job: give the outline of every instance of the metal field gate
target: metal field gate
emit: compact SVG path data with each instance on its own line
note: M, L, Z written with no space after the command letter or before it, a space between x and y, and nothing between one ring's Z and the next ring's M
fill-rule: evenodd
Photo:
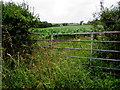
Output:
M120 69L120 68L115 68L100 66L94 66L92 63L92 61L96 60L101 61L105 61L116 62L120 62L120 60L118 59L108 58L104 58L100 57L102 58L93 57L93 53L94 51L99 52L109 52L116 53L120 53L120 51L118 50L110 50L98 49L94 49L94 43L119 43L120 45L120 41L113 41L101 40L99 41L94 39L94 35L100 34L98 35L107 34L120 34L120 31L105 31L101 32L88 32L72 33L30 33L32 34L41 36L40 35L48 36L50 38L44 39L32 39L34 40L43 42L44 41L49 42L49 44L45 46L43 46L44 48L59 49L74 50L85 51L89 51L89 54L91 54L87 57L80 56L68 55L67 57L75 58L88 59L89 59L89 66L93 68L98 68L102 69L115 70L119 71ZM67 42L78 43L80 42L89 43L90 47L86 49L87 48L72 47L68 47L62 46L64 47L56 46L55 47L54 42ZM77 39L74 40L64 39L65 38L61 39L56 39L56 37L60 37L67 36L72 37L70 36L75 36L75 35L77 36L82 35L89 36L89 40L83 40L79 39L75 40Z

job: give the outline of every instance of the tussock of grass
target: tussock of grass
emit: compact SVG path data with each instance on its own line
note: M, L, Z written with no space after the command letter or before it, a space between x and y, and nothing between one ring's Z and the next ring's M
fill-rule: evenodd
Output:
M55 53L56 51L49 49L37 48L37 46L35 50L34 48L35 53L33 53L34 58L31 57L31 60L28 60L26 61L30 63L28 64L24 63L23 57L22 59L21 57L19 61L20 65L16 64L18 63L16 59L16 63L14 68L11 68L7 67L5 63L3 62L3 84L3 88L45 88L43 89L50 88L111 88L120 87L119 83L120 79L106 74L107 73L103 73L101 74L97 72L93 72L91 69L83 67L81 64L84 62L80 60L82 59L73 59L65 57L62 55L66 52L59 52Z

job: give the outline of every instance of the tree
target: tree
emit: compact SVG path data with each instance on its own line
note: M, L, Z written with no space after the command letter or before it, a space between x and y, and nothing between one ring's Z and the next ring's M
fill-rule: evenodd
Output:
M85 21L80 21L80 25L83 25L83 22Z
M66 26L68 25L68 23L64 23L61 25Z
M38 26L39 28L43 28L52 27L53 25L52 24L47 22L48 21L42 21L44 22L39 22Z

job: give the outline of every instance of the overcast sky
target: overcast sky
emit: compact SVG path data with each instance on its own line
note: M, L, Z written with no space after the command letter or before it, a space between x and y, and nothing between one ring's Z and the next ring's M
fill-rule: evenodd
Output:
M86 22L93 19L92 13L93 14L94 12L98 12L100 7L100 0L4 0L2 1L7 1L20 2L20 3L24 1L29 5L30 5L31 9L32 12L33 10L33 6L34 8L34 12L40 16L40 20L43 21L47 21L51 23L61 23L65 22L72 23L78 23L83 20L85 22ZM115 4L119 1L120 1L120 0L108 0L104 0L104 6L109 7L113 4Z

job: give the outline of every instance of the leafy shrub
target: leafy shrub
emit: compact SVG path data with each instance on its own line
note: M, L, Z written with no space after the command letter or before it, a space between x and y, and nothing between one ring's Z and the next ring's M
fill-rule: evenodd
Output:
M114 6L110 8L104 8L103 3L102 1L101 4L101 12L99 14L100 20L99 20L101 23L102 27L101 31L120 31L120 2L118 2L118 6ZM94 54L98 56L96 57L107 58L116 59L120 59L120 52L98 52ZM98 38L99 40L103 39L101 40L112 41L120 41L120 33L114 33L110 34L103 34L100 36L99 34L100 38ZM120 44L118 43L103 43L99 45L99 48L109 50L116 50L120 51ZM117 68L120 67L120 63L116 62L113 62L113 66L114 64ZM99 31L98 27L97 30L94 31Z
M120 31L120 3L118 7L114 7L110 9L106 8L107 9L103 10L100 16L101 21L104 29L102 30L107 31ZM104 43L102 44L110 50L119 50L120 52L120 47L119 43ZM105 34L105 38L110 41L120 41L120 34L116 33L118 34ZM110 54L106 54L106 58L108 55L108 57L113 58L120 59L120 53L114 53Z
M2 26L3 34L3 44L4 52L3 54L4 60L7 55L8 54L12 55L16 55L17 52L20 52L20 54L30 53L31 51L30 52L30 47L28 46L31 46L32 42L31 43L28 29L32 27L36 27L37 24L39 20L39 18L35 16L30 12L29 11L29 6L24 3L20 4L16 4L12 2L11 4L11 2L5 3L2 2L2 20L3 28Z

